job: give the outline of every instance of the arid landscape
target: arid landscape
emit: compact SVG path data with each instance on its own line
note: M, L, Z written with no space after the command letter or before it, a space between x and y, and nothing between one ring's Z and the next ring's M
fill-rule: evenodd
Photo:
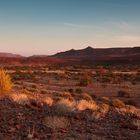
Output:
M12 87L8 91L4 92L0 95L0 140L47 140L49 139L54 140L79 140L77 139L86 140L138 140L140 136L140 67L138 62L140 62L137 58L137 64L130 63L122 64L109 64L111 59L105 63L92 64L91 62L86 64L79 63L79 59L75 58L71 61L66 51L65 57L61 57L59 52L59 57L49 56L33 56L28 58L24 58L20 56L13 57L1 57L1 65L6 71L6 72L11 78ZM133 56L136 55L140 56L137 47L137 54L133 51ZM121 59L117 58L116 61ZM20 63L24 61L25 63Z
M0 140L140 140L140 0L1 0L0 3Z

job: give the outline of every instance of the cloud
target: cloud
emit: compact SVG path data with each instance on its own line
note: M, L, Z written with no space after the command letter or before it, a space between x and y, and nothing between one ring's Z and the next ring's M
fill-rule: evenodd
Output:
M64 23L54 23L61 26L62 26L76 28L89 28L93 27L89 25L79 24L67 22L62 22Z

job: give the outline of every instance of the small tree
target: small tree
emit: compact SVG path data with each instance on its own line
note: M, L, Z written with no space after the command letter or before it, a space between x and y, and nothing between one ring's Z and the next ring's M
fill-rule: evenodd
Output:
M2 68L0 68L0 94L2 94L11 90L12 86L11 78L9 74L7 74L7 72Z

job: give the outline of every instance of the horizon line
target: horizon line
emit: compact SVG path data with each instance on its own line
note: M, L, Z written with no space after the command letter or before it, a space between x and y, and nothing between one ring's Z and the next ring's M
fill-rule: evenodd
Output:
M110 49L114 48L112 49L123 48L135 48L140 47L140 46L126 46L112 47L96 47L88 46L83 48L77 49L72 48L70 49L62 51L64 50L62 50L54 53L48 54L35 54L27 55L27 56L23 54L19 53L9 52L1 52L0 50L1 55L2 53L9 54L18 55L22 57L26 57L39 56L52 56L58 53L64 52L72 50L76 50L74 51L78 50L82 50L87 48L98 49Z

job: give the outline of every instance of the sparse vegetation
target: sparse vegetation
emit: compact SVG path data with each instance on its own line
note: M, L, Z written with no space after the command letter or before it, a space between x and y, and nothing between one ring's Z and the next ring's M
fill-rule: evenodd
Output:
M0 94L2 94L6 92L9 92L12 88L12 84L10 75L8 74L7 73L3 68L0 68Z
M54 131L56 131L58 129L69 129L67 128L71 125L70 124L68 119L64 117L53 116L49 116L45 118L44 123L46 126L50 128Z
M80 88L76 88L75 91L77 93L82 93L82 89Z
M125 108L125 104L120 100L118 99L114 99L112 100L112 104L114 107L121 108Z
M67 99L62 99L56 103L52 106L53 110L54 113L60 115L64 115L72 112L74 108L75 104L75 102L73 101L71 101Z
M0 97L0 106L2 109L0 110L4 117L0 116L0 120L2 117L1 125L3 126L3 122L4 120L5 124L10 123L10 127L6 128L8 135L15 133L15 135L19 133L29 139L62 139L71 138L78 139L82 132L88 135L81 139L90 139L95 138L90 132L95 132L95 129L97 133L101 133L101 126L105 127L104 135L108 138L113 138L108 135L109 133L107 129L111 130L111 134L118 135L122 137L120 133L120 129L121 130L133 129L130 133L135 131L137 134L139 130L139 123L136 118L139 118L139 106L140 108L139 99L140 96L139 91L140 89L138 80L136 81L137 74L130 74L135 70L132 68L118 67L102 66L86 67L78 66L72 67L34 66L25 67L23 66L16 67L12 67L7 68L12 78L14 85L12 94L6 94L6 98L2 94L2 100ZM0 128L1 132L5 132L4 126ZM138 67L134 69L137 71ZM132 83L133 80L135 84ZM9 115L11 119L9 120ZM6 109L6 114L5 111L5 107ZM32 130L31 128L35 128Z
M83 97L81 98L88 101L92 101L93 99L89 94L85 93L84 92L81 96Z
M137 108L137 102L135 100L129 99L130 100L127 100L126 99L125 104L130 105L136 106Z
M88 109L94 110L97 109L96 103L94 101L80 100L77 104L77 109L81 111Z

